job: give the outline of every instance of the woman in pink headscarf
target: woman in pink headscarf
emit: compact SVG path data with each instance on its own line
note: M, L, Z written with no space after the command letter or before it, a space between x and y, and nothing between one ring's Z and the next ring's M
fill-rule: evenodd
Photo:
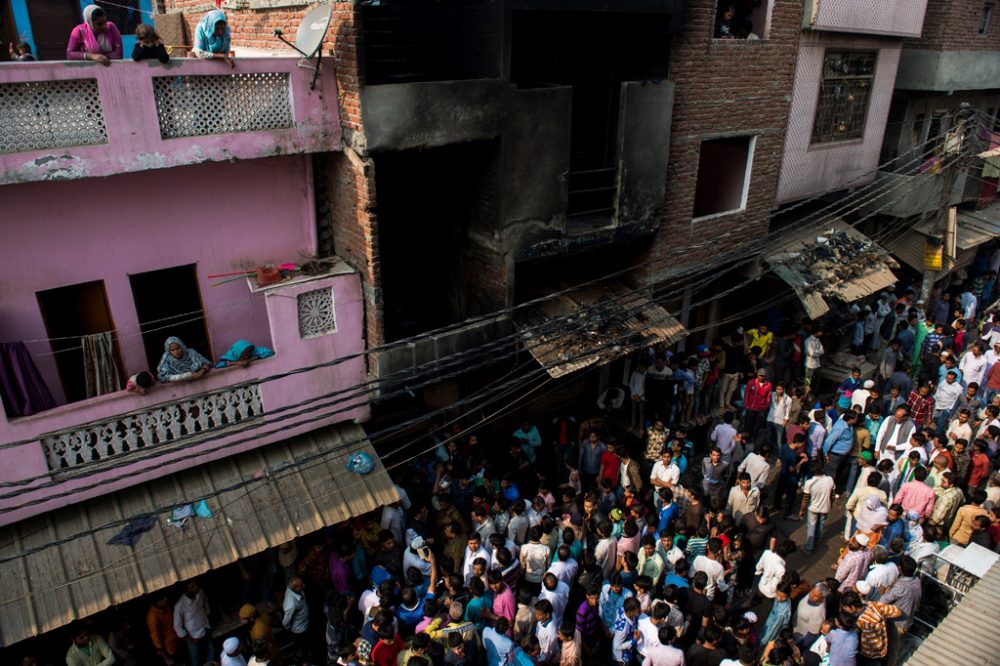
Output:
M95 5L90 5L83 10L84 23L75 27L71 33L67 49L67 58L71 60L92 60L106 66L111 64L111 60L121 59L123 55L123 45L121 36L116 26L108 20L106 12L101 8Z

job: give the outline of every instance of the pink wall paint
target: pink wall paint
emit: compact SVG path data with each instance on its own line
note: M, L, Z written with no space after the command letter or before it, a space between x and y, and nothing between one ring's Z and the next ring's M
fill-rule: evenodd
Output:
M901 51L901 42L891 40L816 33L805 33L800 45L777 195L778 204L873 181L875 177ZM826 49L877 49L878 55L864 134L859 140L810 145Z
M811 0L804 15L804 23L811 29L843 32L913 37L920 37L927 4L927 0Z
M0 184L102 176L211 161L257 158L305 152L318 152L341 149L341 141L336 84L331 61L322 71L314 91L308 90L313 70L298 67L299 58L269 57L265 58L238 58L235 71L219 61L175 59L169 63L120 61L106 67L90 62L43 62L0 65L0 83L81 79L97 79L109 142L103 145L49 148L42 150L0 154ZM167 139L161 137L152 81L153 77L227 74L232 71L238 73L285 72L289 74L291 105L295 126L287 129Z
M245 381L324 362L363 351L363 310L360 281L350 268L341 263L336 274L253 293L244 279L213 288L205 276L269 262L300 261L316 252L311 166L307 157L293 156L235 163L210 164L117 176L107 179L14 185L0 188L5 210L0 229L5 241L0 252L6 275L0 286L0 330L7 341L47 338L35 296L38 290L103 279L128 373L148 367L127 275L195 262L215 357L239 337L274 347L277 356L244 369L213 371L203 381L159 386L144 397L119 392L67 405L26 418L9 420L0 415L0 443L19 441ZM226 456L334 422L368 418L367 400L359 400L352 410L197 459L195 455L218 444L196 445L152 462L129 464L127 478L112 481L122 470L104 471L37 492L42 497L102 480L101 487L1 516L0 524L160 476L209 460ZM260 385L265 412L357 384L366 377L363 357L345 363ZM337 319L337 332L306 340L298 339L297 296L301 290L332 288ZM26 479L48 471L40 443L0 450L0 481ZM50 386L61 394L49 344L28 344ZM15 500L0 500L1 509Z

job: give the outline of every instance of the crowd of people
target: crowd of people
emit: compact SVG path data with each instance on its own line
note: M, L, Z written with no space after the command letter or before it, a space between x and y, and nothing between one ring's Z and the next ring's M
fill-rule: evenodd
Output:
M456 424L444 432L434 423L436 446L396 476L400 500L377 513L329 529L300 555L293 542L278 549L278 588L269 607L248 603L238 610L241 625L220 645L213 643L210 603L193 581L174 604L164 595L147 610L150 639L163 662L236 666L286 663L349 666L582 666L758 666L895 664L901 637L911 628L922 594L920 572L947 543L996 549L1000 542L999 387L1000 336L990 316L978 318L971 298L992 300L985 287L954 300L942 293L926 311L913 294L880 294L870 306L850 308L806 332L790 328L777 335L764 325L737 331L684 359L657 346L639 354L624 397L604 395L589 419L560 414L540 427L526 420L503 446L490 446ZM828 362L825 347L839 337L876 373L866 380L859 365L825 394L816 372ZM106 642L81 628L66 660L70 666L114 663L115 641ZM821 545L839 552L833 567L811 581L787 562L797 549L809 555ZM688 434L707 416L704 440L697 447ZM789 537L803 519L807 530L798 544ZM823 524L844 519L832 541Z

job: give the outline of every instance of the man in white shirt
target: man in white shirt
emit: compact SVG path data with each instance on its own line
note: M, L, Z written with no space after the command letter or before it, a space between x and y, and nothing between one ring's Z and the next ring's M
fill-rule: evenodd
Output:
M963 355L958 368L962 372L963 382L966 386L971 383L975 383L982 388L984 383L988 362L987 358L983 354L983 349L977 342Z
M865 577L864 581L871 586L871 591L868 597L870 601L877 601L881 596L895 581L899 574L897 565L889 561L889 552L884 546L878 545L873 550L873 564Z
M906 447L905 445L909 438L915 430L915 425L909 417L909 408L904 405L899 405L891 416L885 418L879 428L876 439L872 444L879 458L887 457L894 462L898 457L898 453L903 451Z
M552 613L556 627L562 624L563 616L569 599L570 589L568 584L559 580L553 573L547 573L543 578L543 583L539 598L548 600L552 605Z
M875 385L874 381L870 380L866 380L863 384L863 388L855 390L852 395L851 402L851 406L852 410L856 406L860 406L863 413L867 411L867 401L871 394L871 389L873 389Z
M738 468L738 473L746 472L750 475L751 481L751 485L755 488L762 490L766 485L771 469L769 459L772 453L771 447L766 445L762 447L761 453L751 452L741 463Z
M564 582L568 585L572 585L572 583L575 579L579 569L578 563L570 557L570 548L564 544L557 549L559 559L552 562L545 574L551 573L556 576L558 580Z
M733 518L738 525L743 516L755 512L760 502L760 490L751 485L751 476L745 472L740 472L737 477L738 482L730 491L725 509Z
M818 326L806 340L804 344L805 358L805 375L807 384L811 383L814 374L820 368L822 359L825 352L821 339L823 332Z
M707 544L706 554L697 556L692 565L692 574L699 572L704 572L708 579L705 594L710 600L714 598L716 591L727 592L730 586L726 579L724 566L720 562L723 556L723 549L721 540L716 537L712 537Z
M669 606L663 600L655 600L648 616L643 613L638 617L637 628L640 635L637 645L637 650L640 656L645 658L649 649L660 645L658 634L660 626L666 626L666 620L669 613Z
M835 483L834 478L825 474L823 461L818 459L812 462L812 477L803 485L803 499L799 515L800 519L808 513L807 526L807 537L805 547L805 552L810 555L814 548L815 541L821 536L825 519L831 510Z
M677 637L677 630L672 626L662 623L658 628L657 634L658 644L647 648L641 666L685 666L685 655L683 651L673 645Z
M482 546L482 542L478 533L474 532L468 537L467 546L463 560L462 573L467 586L473 576L473 565L476 559L483 558L486 563L486 569L489 570L491 561L491 556L489 551Z
M548 547L540 542L542 535L542 527L534 526L529 529L529 542L521 547L521 551L519 557L525 581L531 584L536 590L540 588L541 582L545 572L549 566L551 558L551 553Z
M664 446L661 453L661 459L654 464L650 476L650 481L654 488L655 509L659 510L663 504L656 491L660 488L668 488L672 489L680 480L680 470L678 465L673 460L672 450L668 446Z
M960 409L957 416L950 424L946 432L947 437L952 443L958 439L963 439L967 442L973 441L972 433L973 433L970 422L971 412L967 409Z
M771 397L771 402L766 419L766 426L770 442L775 446L780 447L783 442L785 429L788 424L789 415L792 405L792 400L782 385L776 385Z
M185 640L188 650L191 663L201 664L214 658L212 652L208 602L204 593L194 581L190 581L186 584L184 593L175 604L174 613L174 629L178 637Z
M944 428L951 414L956 403L966 390L957 380L957 371L949 370L945 376L945 381L940 383L934 393L934 410L932 418L939 430Z
M543 599L535 602L535 615L536 621L535 636L538 638L541 650L538 660L552 660L558 657L559 651L559 644L557 632L558 624L554 621L552 603Z
M631 429L641 432L644 425L645 389L647 366L646 362L640 362L638 368L631 373L629 380L629 389L631 396Z

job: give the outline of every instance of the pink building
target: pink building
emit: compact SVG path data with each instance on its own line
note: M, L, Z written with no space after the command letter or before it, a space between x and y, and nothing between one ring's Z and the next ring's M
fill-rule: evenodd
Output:
M369 417L368 394L355 388L366 380L363 300L359 276L347 263L322 251L318 237L312 154L341 150L336 83L330 67L310 90L311 73L294 58L241 59L233 72L219 63L182 60L167 65L45 63L0 67L0 200L4 277L0 294L3 377L7 377L0 414L0 522L6 543L0 577L23 575L32 592L0 606L0 615L23 619L0 626L1 647L121 601L374 508L396 497L379 464L364 488L340 479L348 453L372 450L357 423ZM89 606L70 590L70 603L47 607L44 567L34 569L26 536L40 520L72 535L81 513L113 535L122 525L94 517L114 504L120 521L206 496L222 529L235 520L221 493L218 470L254 469L235 476L251 495L271 483L270 476L302 459L306 439L309 451L333 471L298 494L329 486L342 489L269 519L265 501L253 509L262 527L247 535L232 527L228 550L215 557L208 546L199 558L174 557L174 567L146 569L134 552L137 581L111 581ZM215 368L199 380L154 385L144 396L124 390L126 379L143 370L155 374L167 337L176 335L214 363L239 339L275 353L246 367ZM290 263L308 270L286 272L277 284L258 284L255 268ZM90 562L122 557L99 533ZM213 483L188 485L199 474Z
M808 0L805 9L791 105L776 199L779 204L867 183L875 178L904 38L920 36L927 1L923 0L889 0L882 2L855 0Z

